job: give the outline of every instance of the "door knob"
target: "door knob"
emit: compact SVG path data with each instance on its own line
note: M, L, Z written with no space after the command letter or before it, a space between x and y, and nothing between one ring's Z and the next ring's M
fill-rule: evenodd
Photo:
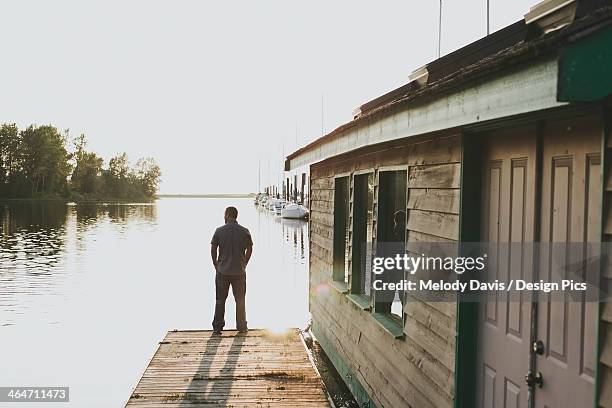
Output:
M543 385L543 377L541 373L536 371L535 375L530 369L525 377L525 381L528 387L532 388L536 385L541 388Z
M532 349L533 353L540 354L538 355L543 355L545 350L544 343L540 340L533 342Z

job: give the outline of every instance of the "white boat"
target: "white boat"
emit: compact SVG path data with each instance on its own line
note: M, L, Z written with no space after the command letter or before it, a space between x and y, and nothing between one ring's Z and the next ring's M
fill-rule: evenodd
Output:
M291 203L286 205L284 209L281 210L281 217L291 219L303 219L308 217L308 212L307 208L301 205L295 203Z
M284 209L287 203L284 199L278 199L277 201L276 199L274 206L275 214L277 215L281 215L282 210Z
M265 207L268 199L266 195L262 195L258 198L257 205L260 207Z
M274 211L275 209L275 204L277 200L278 199L273 198L269 198L266 205L266 209L267 209L270 211Z

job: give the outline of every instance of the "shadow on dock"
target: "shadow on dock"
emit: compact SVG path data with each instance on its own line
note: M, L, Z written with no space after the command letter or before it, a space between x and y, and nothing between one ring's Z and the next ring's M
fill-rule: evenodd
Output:
M235 373L242 347L247 337L240 335L234 335L228 351L221 354L225 356L225 362L222 368L217 372L213 368L213 363L217 360L214 358L218 355L219 347L223 341L222 336L213 336L208 338L196 375L191 380L186 392L185 399L180 404L181 407L193 407L193 402L205 401L209 404L215 404L219 406L227 406L230 399L230 394L232 390L232 382L237 379ZM191 395L196 398L190 399ZM205 390L202 396L203 389Z
M273 335L263 330L252 330L243 335L233 331L226 331L220 336L212 335L212 331L168 331L125 407L249 407L256 406L279 407L295 406L306 407L330 407L322 380L313 366L297 330L293 329L282 335Z

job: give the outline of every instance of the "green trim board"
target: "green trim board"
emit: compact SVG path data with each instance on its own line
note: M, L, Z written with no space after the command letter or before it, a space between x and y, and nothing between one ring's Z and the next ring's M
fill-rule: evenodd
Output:
M358 294L348 294L347 297L351 302L361 309L365 311L370 311L371 309L371 300L367 296Z
M607 147L610 138L611 122L607 114L609 110L604 102L601 107L602 125L601 156L601 206L600 237L602 244L605 240L605 234L603 226L605 218L607 215L607 196L606 185L609 173L608 164L610 160L610 153ZM600 399L602 378L601 373L601 364L600 360L601 356L602 345L605 340L605 331L602 325L602 320L603 308L605 303L600 300L597 312L596 355L595 384L595 395L593 407L598 408ZM606 268L603 256L599 266L600 272L599 278L600 282L600 287L603 287L604 274L601 272Z
M609 71L612 64L612 24L601 29L564 47L559 58L557 100L564 102L585 102L598 100L612 94L612 76Z
M370 313L374 321L387 333L396 339L402 339L405 337L401 321L398 319L393 318L393 317L386 313L377 313Z
M348 292L348 284L344 282L332 280L329 281L331 287L335 290L341 294L347 294Z
M477 323L478 309L478 304L474 302L468 302L462 301L462 297L458 295L457 302L455 364L455 395L454 408L472 408L476 406L476 361L477 351L476 347L478 327ZM480 163L480 144L477 136L462 134L461 139L462 156L461 161L460 191L459 230L459 242L479 242L480 207L474 204L473 198L480 195L481 172Z
M315 338L319 343L334 366L337 372L338 372L356 400L362 408L376 408L377 406L345 362L340 354L336 350L331 343L319 328L317 323L313 321L312 330Z

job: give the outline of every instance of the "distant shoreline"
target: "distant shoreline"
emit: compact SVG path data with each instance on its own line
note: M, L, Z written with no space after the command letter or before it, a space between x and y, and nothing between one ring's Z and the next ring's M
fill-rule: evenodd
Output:
M254 193L243 193L239 194L158 194L156 198L253 198L257 195Z
M154 202L156 198L142 199L130 199L124 198L120 199L111 197L105 198L87 199L73 200L66 198L56 197L58 198L50 197L42 197L40 198L0 198L0 202L47 202L70 203L139 203L150 203Z
M57 197L22 198L6 198L0 197L0 202L44 202L83 203L151 203L160 198L253 198L257 195L254 193L244 193L240 194L161 194L149 199L131 199L127 198L121 199L109 197L104 198L73 200L67 198Z

